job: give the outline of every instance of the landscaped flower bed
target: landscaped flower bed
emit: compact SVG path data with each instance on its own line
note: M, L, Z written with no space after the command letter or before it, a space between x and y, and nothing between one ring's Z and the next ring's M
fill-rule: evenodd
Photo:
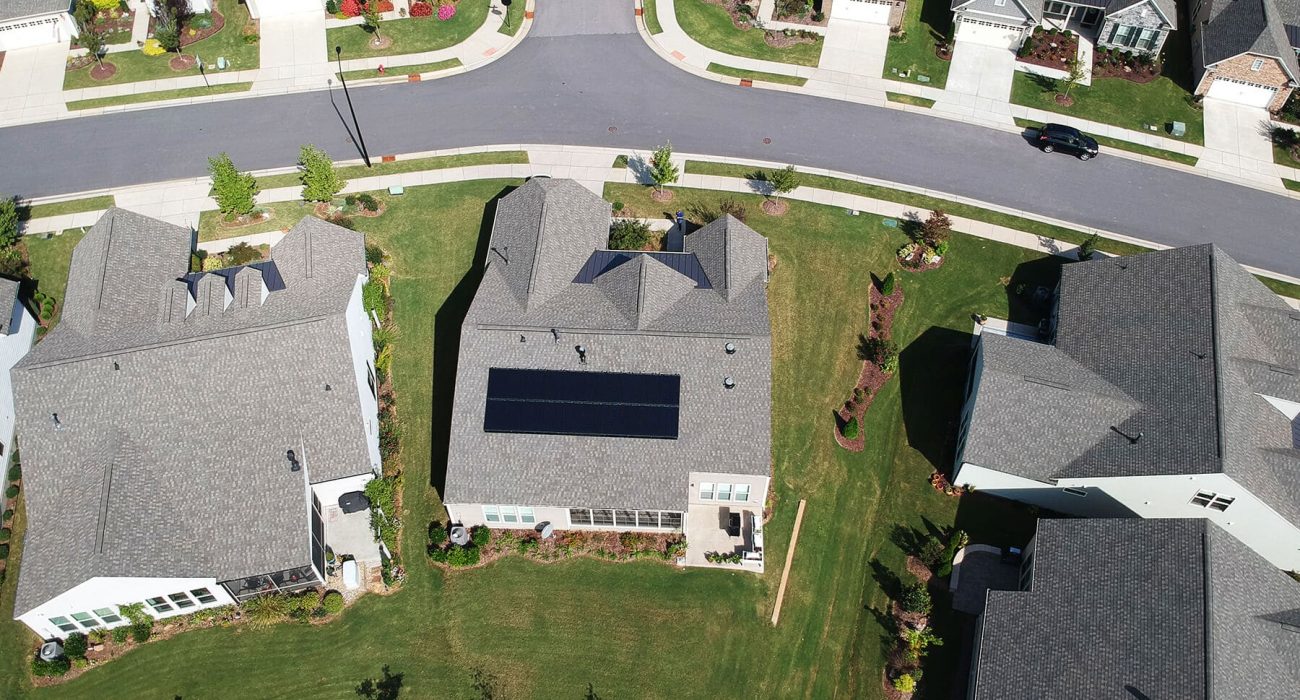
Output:
M516 554L538 561L549 562L580 556L617 561L648 559L672 563L685 554L686 542L681 533L651 533L577 530L557 531L552 538L543 539L536 530L494 529L478 526L471 529L471 544L462 547L449 543L446 527L436 521L430 524L428 553L434 564L447 569L470 568L484 565L504 556Z
M774 19L784 22L796 23L814 26L827 26L829 17L830 0L777 0L774 10Z
M1017 55L1017 61L1067 71L1069 60L1077 57L1078 47L1078 37L1068 30L1060 31L1054 28L1046 30L1039 26L1023 43Z
M1111 48L1098 48L1093 52L1093 70L1092 75L1094 79L1110 77L1122 78L1137 83L1148 83L1161 76L1162 64L1149 54L1137 53Z
M108 45L126 43L130 41L136 9L113 8L108 10L100 10L96 12L93 25L98 32L104 35L104 43ZM74 36L71 43L71 49L82 48Z
M870 323L866 333L859 335L858 357L863 363L851 397L838 409L835 439L840 446L854 452L863 451L865 444L864 416L879 390L897 371L898 352L891 339L893 318L903 301L903 290L893 272L882 281L879 290L874 283L868 286L869 305L868 316Z

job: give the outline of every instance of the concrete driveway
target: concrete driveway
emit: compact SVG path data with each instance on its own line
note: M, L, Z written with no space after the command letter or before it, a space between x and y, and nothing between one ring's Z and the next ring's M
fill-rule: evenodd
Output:
M0 69L0 123L4 122L5 118L32 117L51 117L66 113L63 96L63 82L69 43L64 43L7 51Z
M1205 141L1205 151L1196 166L1211 171L1264 180L1270 179L1264 174L1270 172L1273 160L1271 139L1268 132L1270 121L1267 109L1247 106L1219 99L1206 97L1203 102Z
M959 40L955 44L946 89L950 92L1006 103L1009 99L1014 71L1015 55L1009 48L991 46Z
M890 29L887 25L831 17L828 25L818 69L873 78L877 78L883 73Z

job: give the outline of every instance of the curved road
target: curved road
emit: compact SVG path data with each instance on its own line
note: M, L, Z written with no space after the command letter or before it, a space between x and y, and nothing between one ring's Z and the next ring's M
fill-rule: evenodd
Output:
M529 36L500 60L466 74L427 82L354 89L353 98L372 155L502 143L549 143L649 149L669 139L678 150L818 166L949 192L1173 245L1214 241L1243 263L1300 277L1300 243L1292 227L1300 216L1300 202L1261 191L1117 157L1103 157L1084 163L1063 155L1041 155L1017 135L906 112L780 92L735 87L696 77L667 63L650 50L636 32L630 3L613 0L557 0L541 9ZM293 164L300 144L312 141L340 159L358 155L326 91L89 117L0 129L0 191L35 196L204 175L207 157L224 149L242 169L259 169ZM342 95L335 92L338 107L346 113Z

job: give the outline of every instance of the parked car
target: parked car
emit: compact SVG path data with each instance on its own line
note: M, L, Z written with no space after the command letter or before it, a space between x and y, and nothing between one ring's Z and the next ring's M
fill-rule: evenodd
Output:
M1099 146L1096 140L1072 127L1050 123L1044 125L1039 131L1038 142L1042 152L1051 153L1057 150L1075 155L1081 160L1088 160L1095 156L1099 153Z

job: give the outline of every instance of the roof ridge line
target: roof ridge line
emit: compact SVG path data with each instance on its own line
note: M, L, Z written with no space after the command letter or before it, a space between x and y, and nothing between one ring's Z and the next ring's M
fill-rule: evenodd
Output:
M1216 448L1216 456L1219 472L1224 474L1224 450L1223 391L1223 360L1221 351L1219 315L1221 300L1217 283L1217 275L1218 269L1214 247L1211 247L1208 254L1210 272L1208 278L1210 301L1210 316L1211 350L1213 354L1214 380L1214 412Z
M583 328L552 326L534 326L486 323L475 324L475 330L491 331L532 332L548 332L553 329L561 332L609 335L652 335L670 337L728 338L745 339L753 339L770 338L770 335L757 335L752 333L740 332L730 333L716 332L665 331L646 328L618 329Z
M1211 613L1213 609L1213 595L1211 583L1211 568L1212 562L1210 536L1210 529L1213 525L1209 519L1201 519L1202 526L1201 541L1202 539L1203 588L1202 605L1203 623L1202 627L1204 656L1204 676L1206 700L1214 700L1214 688L1212 680L1213 641Z

